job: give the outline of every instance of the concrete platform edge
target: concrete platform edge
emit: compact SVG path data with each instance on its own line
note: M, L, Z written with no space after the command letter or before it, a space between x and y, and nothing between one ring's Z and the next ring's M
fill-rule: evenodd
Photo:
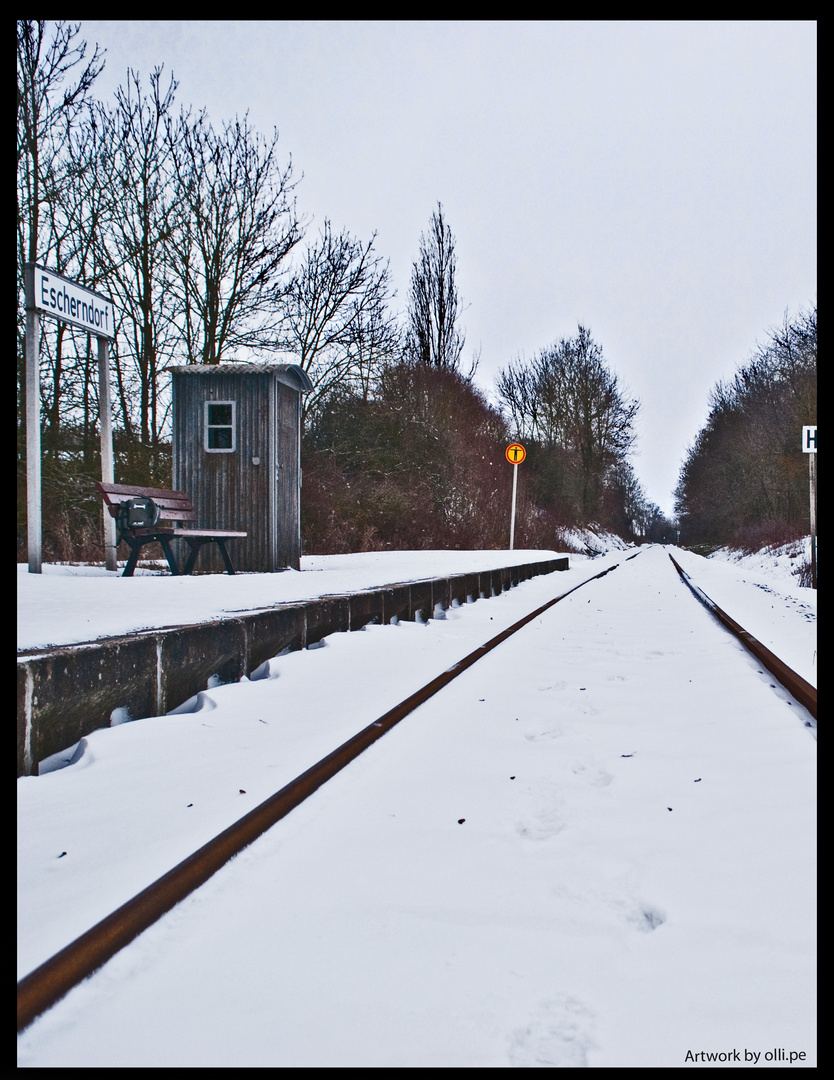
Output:
M115 715L119 722L164 715L211 685L235 682L252 675L264 662L282 652L302 649L333 633L355 631L372 622L389 623L394 619L429 621L441 609L496 595L533 577L569 568L567 556L483 572L391 584L372 590L291 603L201 623L136 632L128 635L40 650L26 650L18 654L17 697L17 775L37 775L39 763L76 745L86 734L111 724Z

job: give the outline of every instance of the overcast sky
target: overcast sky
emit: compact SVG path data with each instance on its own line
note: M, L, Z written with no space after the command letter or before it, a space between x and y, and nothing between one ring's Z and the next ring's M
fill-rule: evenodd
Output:
M285 156L293 159L299 209L316 228L325 216L365 240L377 231L377 251L389 260L399 308L404 310L412 262L438 200L456 237L467 367L474 350L482 353L476 381L492 394L495 373L518 355L527 356L586 325L629 394L642 402L635 469L648 497L670 515L682 457L706 418L709 392L718 379L729 377L784 316L816 302L816 24L812 22L314 22L84 21L80 36L106 49L106 69L94 86L95 96L108 101L130 66L144 77L161 64L178 79L178 102L207 110L214 124L245 114L266 135L277 127Z

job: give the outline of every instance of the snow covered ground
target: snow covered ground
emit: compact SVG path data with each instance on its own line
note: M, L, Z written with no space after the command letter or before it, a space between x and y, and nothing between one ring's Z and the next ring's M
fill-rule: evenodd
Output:
M29 574L27 564L18 564L18 649L75 643L145 629L202 621L277 604L294 602L326 595L343 595L389 584L557 558L558 552L537 550L505 551L446 551L378 552L347 555L302 557L301 572L289 570L274 574L201 575L171 578L164 560L159 571L140 569L129 579L98 566L44 565L42 575Z
M537 1066L658 1067L719 1064L768 1066L815 1065L815 728L682 585L663 548L649 548L626 564L627 551L571 559L571 570L525 582L499 597L452 609L445 618L330 636L321 647L275 658L263 679L206 690L175 714L104 729L84 738L73 766L19 781L19 978L368 723L522 615L616 562L620 568L558 604L427 703L20 1036L18 1063L25 1067ZM132 579L49 566L43 575L19 575L19 648L33 647L200 619L288 600L473 568L480 557L500 566L508 553L421 552L305 559L301 574ZM816 596L777 566L746 566L674 552L694 581L755 636L816 685Z
M748 571L756 575L764 575L772 582L779 581L789 584L797 585L797 570L802 563L809 562L811 557L810 536L799 540L781 545L770 546L754 553L747 554L724 547L713 552L709 557L709 563L725 562L740 570Z

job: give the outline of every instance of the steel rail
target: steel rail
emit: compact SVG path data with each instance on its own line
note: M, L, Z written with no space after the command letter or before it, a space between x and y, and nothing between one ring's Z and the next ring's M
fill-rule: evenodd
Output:
M731 631L797 701L806 708L816 721L817 715L817 689L790 668L778 657L726 613L697 586L669 552L669 557L682 580L694 595L727 629Z
M463 658L337 748L112 913L31 972L17 983L17 1031L23 1031L29 1024L217 872L226 863L317 790L400 721L462 673L524 626L578 589L618 568L619 562L542 605Z

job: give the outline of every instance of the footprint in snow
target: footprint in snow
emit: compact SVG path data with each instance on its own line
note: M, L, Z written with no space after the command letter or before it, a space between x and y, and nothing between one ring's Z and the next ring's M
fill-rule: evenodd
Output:
M529 817L515 823L515 832L524 839L535 841L543 841L557 835L565 829L562 804L556 795L549 798L541 798Z
M596 1049L597 1045L592 1035L594 1015L581 1001L569 995L560 995L543 1002L537 1007L526 1024L512 1032L508 1054L511 1065L518 1067L588 1067L587 1055L589 1050Z
M613 776L600 766L592 762L586 763L577 760L572 766L572 771L575 775L593 786L608 786L613 780Z
M634 928L643 933L649 933L665 923L667 917L664 911L656 906L645 903L640 903L627 913L627 920Z

